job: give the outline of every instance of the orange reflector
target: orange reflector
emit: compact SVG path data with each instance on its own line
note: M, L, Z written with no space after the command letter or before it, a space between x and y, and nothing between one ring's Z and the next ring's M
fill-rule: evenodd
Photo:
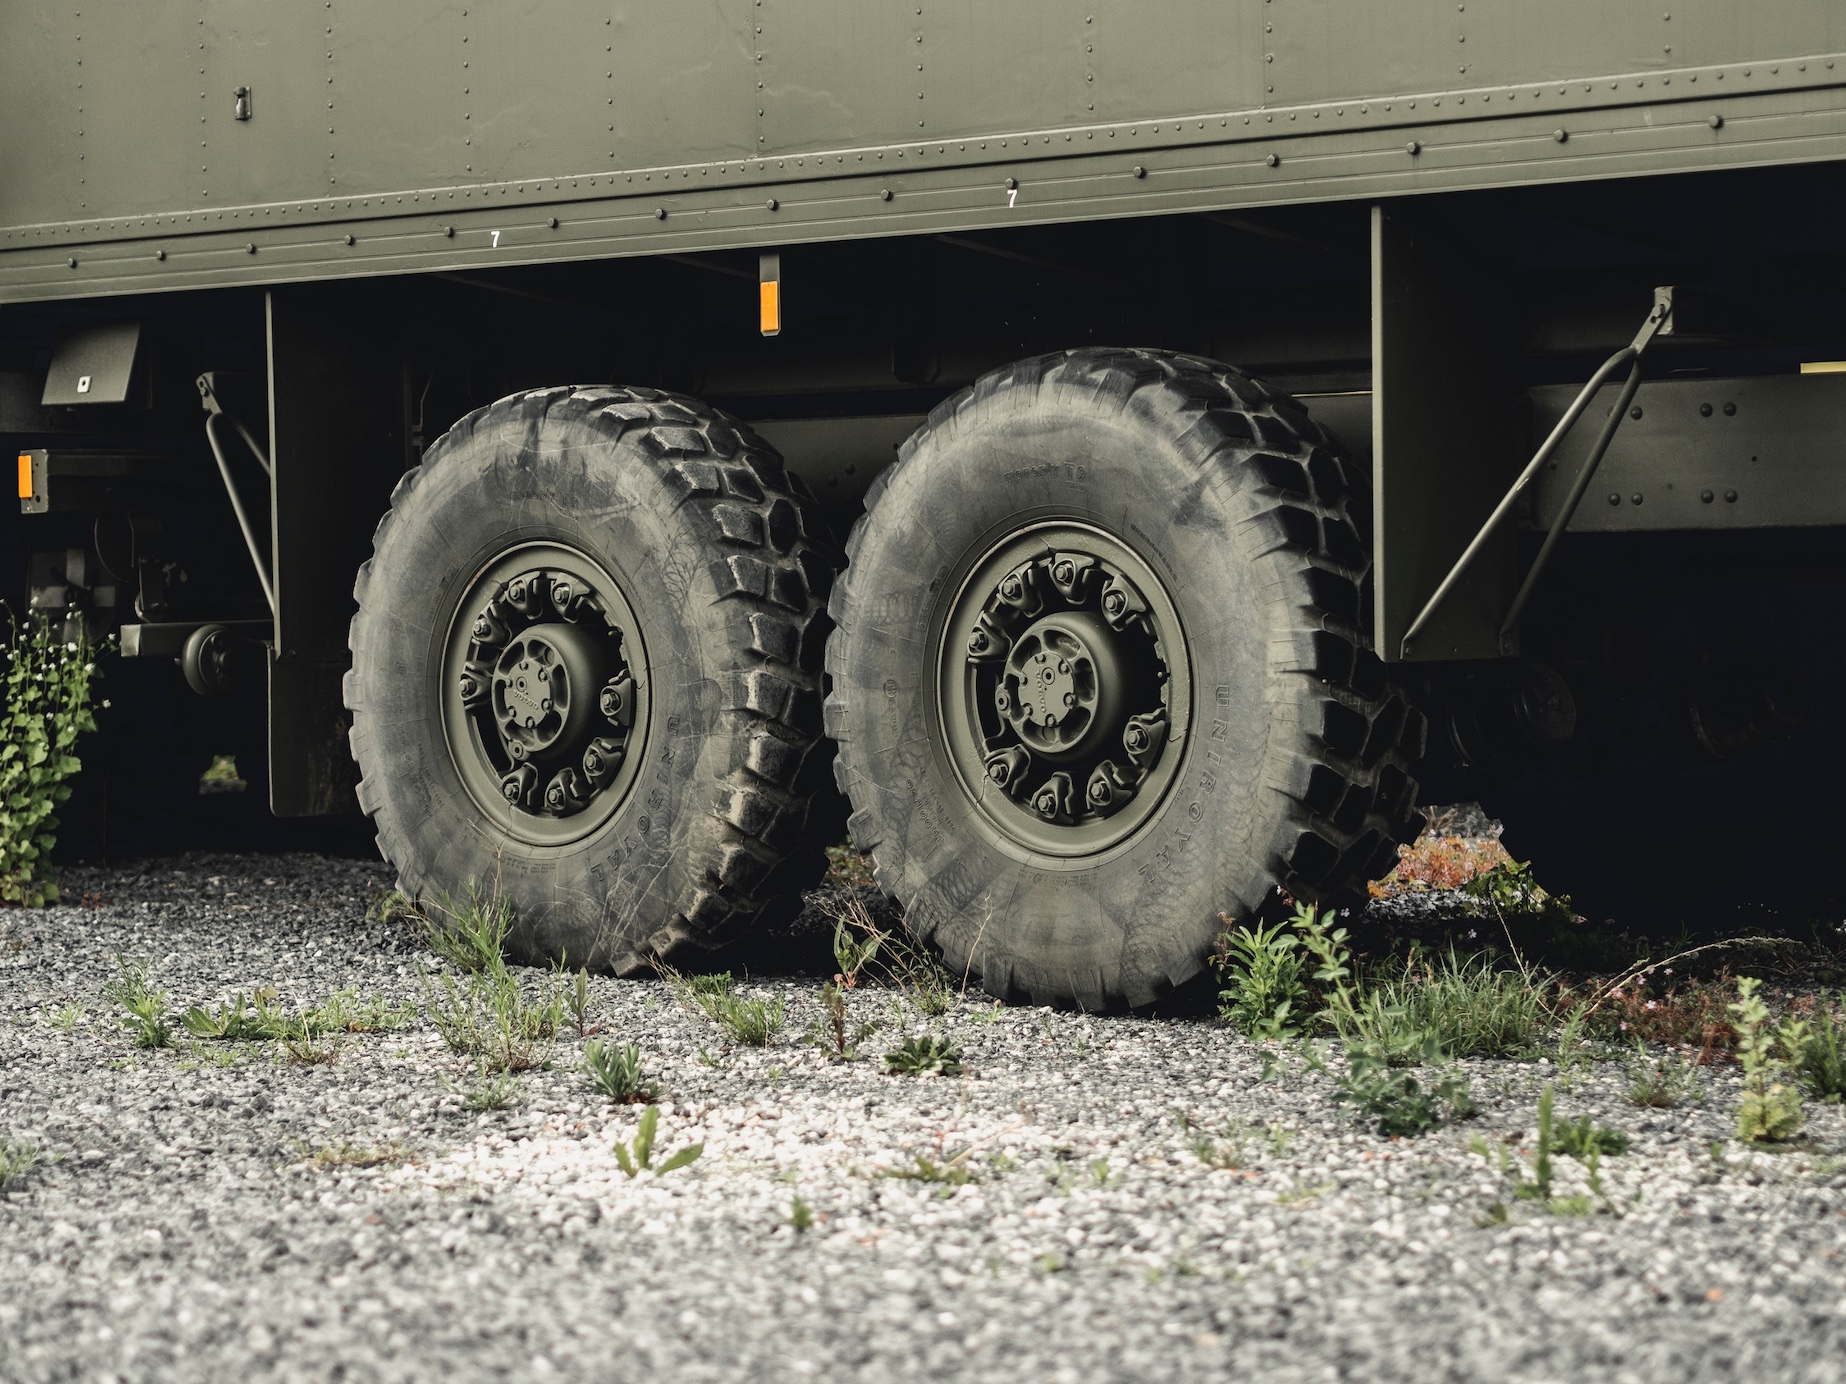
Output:
M1821 374L1846 373L1846 361L1823 361L1819 362L1803 362L1800 366L1800 374Z
M28 454L22 453L17 456L17 478L18 498L25 500L31 499L34 495L32 457Z
M778 335L781 329L779 284L780 274L779 254L764 254L759 257L759 324L761 334L765 336Z

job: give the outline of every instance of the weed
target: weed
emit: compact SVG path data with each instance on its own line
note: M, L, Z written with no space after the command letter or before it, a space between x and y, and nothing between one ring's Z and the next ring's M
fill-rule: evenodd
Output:
M5 652L4 695L0 703L0 902L36 907L58 901L59 891L49 872L50 855L56 840L56 808L71 796L70 778L81 768L75 749L79 735L96 729L91 707L91 683L95 673L94 653L86 641L61 639L46 616L34 615L21 627L8 610L11 633Z
M877 1177L956 1186L964 1185L976 1180L977 1174L971 1162L973 1149L965 1149L940 1161L934 1160L925 1155L917 1154L910 1163L879 1171Z
M1546 1018L1545 979L1527 971L1499 968L1486 955L1461 956L1452 947L1432 961L1413 953L1400 974L1376 979L1367 987L1367 1016L1358 1027L1392 1028L1411 1037L1433 1036L1450 1056L1504 1057L1531 1052ZM1391 1025L1376 1023L1371 1014L1396 1014Z
M1064 1267L1063 1260L1055 1254L1047 1253L1039 1258L1036 1262L1037 1267L1044 1273L1048 1275L1062 1271Z
M861 1043L878 1031L879 1025L875 1022L850 1023L846 995L849 978L844 972L833 981L823 982L820 992L822 1015L807 1031L805 1039L835 1061L850 1062L857 1060Z
M928 1035L907 1040L885 1055L884 1062L887 1073L915 1076L933 1074L951 1077L962 1075L963 1067L959 1050L950 1040L934 1035Z
M641 1052L636 1044L606 1045L599 1039L592 1039L585 1047L583 1068L590 1085L607 1097L621 1103L651 1103L658 1097L658 1090L644 1082L641 1070Z
M1272 1154L1279 1158L1284 1157L1296 1131L1291 1127L1276 1121L1268 1127L1268 1135Z
M125 1011L117 1020L130 1034L136 1047L144 1049L160 1049L172 1046L173 1035L168 1016L166 992L151 989L146 962L131 962L118 956L118 975L102 987L105 997Z
M1539 886L1528 863L1517 862L1508 857L1459 885L1462 894L1487 906L1497 918L1526 915L1551 924L1568 924L1575 921L1568 896L1552 896Z
M508 1071L492 1071L483 1067L480 1078L463 1099L464 1109L475 1112L492 1112L508 1109L517 1104L523 1093L521 1083Z
M1099 1188L1105 1188L1111 1185L1111 1173L1107 1159L1098 1159L1092 1161L1090 1165L1091 1178L1094 1185Z
M36 1147L28 1143L0 1139L0 1190L10 1183L26 1175L38 1164L38 1153Z
M438 894L432 907L420 911L427 943L436 954L464 973L487 973L504 966L504 944L514 922L511 902L495 892L486 891L470 880L463 900L458 901L446 894Z
M1004 1006L1002 1002L996 1000L989 1004L980 1006L972 1011L969 1016L972 1021L987 1025L992 1025L1001 1017L1004 1011Z
M1327 1183L1311 1186L1295 1186L1277 1195L1276 1204L1283 1207L1305 1204L1337 1189L1337 1183Z
M1447 1119L1460 1119L1472 1113L1474 1107L1465 1075L1441 1068L1445 1058L1434 1038L1427 1039L1423 1047L1421 1065L1438 1069L1433 1081L1424 1083L1408 1072L1396 1070L1386 1054L1361 1042L1346 1047L1347 1071L1336 1079L1336 1100L1352 1104L1376 1121L1379 1133L1389 1136L1410 1136L1428 1131Z
M1791 1015L1783 1019L1776 1031L1777 1042L1793 1071L1814 1097L1828 1103L1838 1102L1846 1093L1846 1023L1836 1021L1833 1011L1825 1004L1824 997L1811 1016Z
M1240 1121L1233 1120L1222 1129L1222 1139L1195 1130L1189 1117L1181 1111L1176 1116L1183 1131L1190 1136L1192 1150L1201 1163L1216 1170L1242 1170L1248 1159L1246 1130Z
M796 1193L791 1200L787 1222L798 1234L806 1232L813 1226L815 1219L812 1207Z
M586 967L569 974L563 997L579 1039L587 1036L587 1018L590 1005L589 976Z
M706 1067L715 1069L722 1066L723 1059L721 1055L712 1053L705 1045L701 1044L696 1051L696 1058L700 1064Z
M47 1012L47 1022L55 1030L67 1033L72 1032L85 1023L87 1016L86 1012L79 1004L67 1003L56 1010Z
M848 841L825 849L829 864L825 883L850 888L876 888L876 881L868 858L856 850Z
M372 901L365 915L368 921L387 923L406 921L421 923L425 920L422 912L411 897L397 887L378 892Z
M1304 961L1300 936L1281 920L1266 927L1260 921L1228 930L1215 963L1226 986L1220 993L1219 1017L1253 1039L1291 1038L1299 1030L1296 1015L1308 998L1302 975ZM1230 919L1222 913L1219 918L1229 927Z
M347 1041L342 1033L329 1034L302 1026L281 1040L284 1061L292 1065L327 1065L337 1061Z
M768 1047L786 1024L786 1004L780 996L771 1001L743 998L734 992L734 980L729 972L706 975L686 976L664 965L659 971L682 1006L702 1012L728 1033L734 1041L745 1046Z
M465 974L459 982L452 976L425 977L426 995L425 1009L433 1025L452 1052L476 1058L487 1067L504 1073L531 1070L547 1065L564 1012L564 1001L556 984L541 981L538 995L529 999L519 977L501 961L481 971Z
M1635 1058L1628 1066L1627 1096L1631 1103L1642 1108L1670 1109L1701 1098L1704 1090L1695 1062L1670 1053L1649 1057L1645 1044L1637 1040Z
M703 1154L703 1142L684 1145L656 1167L652 1161L659 1107L649 1104L640 1118L635 1136L629 1144L615 1143L613 1151L618 1165L627 1177L634 1178L642 1171L650 1171L658 1176L693 1163Z
M409 1156L408 1149L396 1140L384 1144L368 1146L339 1141L313 1149L300 1141L295 1148L305 1164L316 1170L335 1168L361 1168L383 1166L405 1161Z
M1739 1137L1748 1142L1777 1142L1795 1137L1804 1121L1799 1093L1781 1079L1789 1074L1786 1064L1776 1054L1777 1038L1767 1026L1768 1012L1759 994L1761 981L1753 976L1738 979L1738 1000L1729 1007L1738 1035L1738 1056L1743 1068L1743 1097L1738 1116Z
M835 954L842 967L838 978L842 984L850 977L854 988L869 981L897 991L902 1000L924 1018L934 1018L953 1008L957 997L954 980L935 957L878 926L860 898L821 903L836 923Z
M1565 1121L1556 1127L1553 1142L1558 1151L1581 1162L1605 1156L1618 1156L1627 1152L1631 1142L1624 1132L1594 1124L1590 1115L1582 1115L1575 1121Z
M232 1001L222 1003L215 1012L194 1004L181 1017L181 1023L189 1034L199 1038L230 1040L265 1038L275 1036L271 1024L254 1009L247 1010L246 997L240 991Z

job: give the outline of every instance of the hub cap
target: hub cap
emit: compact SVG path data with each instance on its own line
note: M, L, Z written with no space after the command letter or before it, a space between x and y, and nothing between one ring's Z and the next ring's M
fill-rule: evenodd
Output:
M1175 776L1190 705L1189 663L1174 606L1148 565L1112 536L1083 525L1037 525L997 545L970 573L948 615L939 656L943 741L964 785L1004 840L1034 851L1063 855L1093 854L1128 837L1147 819Z
M632 610L614 580L599 564L570 549L534 544L506 554L477 577L459 608L445 659L444 724L450 750L464 784L485 813L512 835L531 842L558 844L579 838L608 818L631 787L646 726L644 713L645 657Z

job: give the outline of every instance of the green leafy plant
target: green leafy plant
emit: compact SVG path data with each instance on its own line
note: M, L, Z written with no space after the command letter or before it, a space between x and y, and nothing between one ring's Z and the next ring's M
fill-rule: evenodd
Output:
M1422 1048L1422 1064L1434 1071L1433 1079L1420 1080L1408 1071L1398 1070L1385 1052L1362 1043L1349 1044L1346 1050L1346 1071L1336 1078L1336 1099L1351 1104L1376 1121L1379 1133L1389 1136L1410 1136L1426 1132L1446 1120L1464 1118L1475 1109L1464 1074L1446 1068L1444 1054L1432 1037Z
M1556 1126L1553 1140L1558 1151L1583 1162L1592 1157L1618 1156L1626 1153L1630 1146L1629 1137L1621 1131L1595 1124L1589 1115L1584 1115L1573 1121L1564 1121Z
M436 954L463 973L487 973L504 967L504 944L514 922L511 901L470 881L460 901L446 894L437 894L431 906L418 912L424 926L426 942Z
M168 1021L167 993L151 988L147 963L117 957L118 975L103 985L104 996L123 1011L116 1019L130 1035L136 1047L144 1049L159 1049L173 1046L173 1030Z
M478 1059L487 1068L502 1072L534 1070L547 1065L563 1018L564 1000L555 982L537 981L537 994L529 996L521 978L502 962L481 971L466 974L459 980L448 974L426 979L425 1011L434 1027L452 1052Z
M564 990L564 1000L579 1038L585 1038L589 1032L587 1024L590 1005L589 975L586 968L580 968L569 974Z
M922 951L904 938L878 927L861 898L823 900L822 906L835 921L834 955L841 968L835 982L852 989L872 983L896 991L902 1001L923 1018L933 1018L947 1012L957 1001L955 981L931 952Z
M523 1094L521 1083L510 1072L493 1070L484 1066L476 1083L463 1098L464 1108L474 1112L493 1112L510 1108L517 1104Z
M1302 974L1304 959L1300 934L1287 922L1280 921L1266 927L1259 921L1227 931L1217 965L1226 984L1220 995L1219 1017L1252 1038L1276 1039L1294 1036L1299 1030L1300 1012L1308 997Z
M53 1011L47 1011L47 1021L52 1028L61 1032L73 1032L87 1020L86 1011L78 1004L68 1003Z
M1743 1070L1743 1095L1738 1116L1738 1136L1748 1142L1779 1142L1795 1137L1805 1121L1799 1092L1787 1083L1788 1069L1777 1053L1777 1038L1768 1025L1768 1011L1759 993L1761 982L1755 977L1743 977L1738 980L1738 1000L1729 1007L1738 1036L1737 1051Z
M786 1025L786 1002L781 996L770 1000L742 997L735 993L733 976L728 972L705 975L686 976L664 966L660 971L682 1006L701 1012L717 1024L736 1042L743 1046L768 1047Z
M1508 859L1473 876L1459 886L1459 892L1492 910L1498 916L1530 916L1549 923L1568 924L1575 921L1568 896L1553 896L1539 886L1528 862L1519 862Z
M1673 1054L1650 1055L1643 1041L1637 1039L1635 1056L1627 1068L1627 1095L1630 1103L1643 1108L1670 1109L1702 1098L1704 1088L1695 1061Z
M39 1157L36 1147L29 1143L0 1139L0 1190L10 1183L26 1175L37 1165Z
M1834 1103L1846 1096L1846 1024L1837 1020L1823 999L1810 1017L1791 1015L1783 1019L1776 1031L1777 1044L1795 1074L1811 1095L1824 1102Z
M806 1232L813 1226L815 1218L812 1207L797 1194L792 1197L787 1222L798 1234Z
M44 615L32 616L22 628L9 611L10 635L5 652L4 701L0 706L0 901L34 907L58 901L58 887L49 875L49 858L56 841L56 808L70 797L69 779L80 770L75 748L79 734L96 730L91 704L91 684L96 672L92 651L83 639L62 640Z
M855 1062L860 1054L860 1046L880 1028L876 1021L851 1022L847 1003L847 987L842 976L831 982L823 982L820 992L821 1016L807 1031L806 1040L836 1061Z
M936 1035L928 1035L907 1040L885 1054L884 1063L887 1073L913 1076L935 1074L951 1077L961 1075L963 1071L960 1051L950 1040Z
M882 931L870 926L861 936L855 936L847 925L847 914L843 913L835 916L833 949L838 969L834 978L835 983L846 989L857 988L860 972L875 959L884 937ZM869 914L865 918L869 925Z
M688 1144L677 1150L656 1167L652 1162L659 1107L649 1104L640 1118L635 1136L629 1144L615 1143L613 1152L618 1165L627 1177L633 1178L643 1171L650 1171L658 1176L693 1163L703 1154L703 1142Z
M914 1154L910 1162L880 1170L877 1175L882 1178L959 1186L976 1180L977 1172L972 1163L973 1150L969 1148L940 1159L934 1159L922 1154Z
M636 1044L606 1044L598 1039L591 1039L584 1049L584 1071L590 1085L607 1097L621 1103L651 1103L659 1093L645 1081L641 1069L641 1051Z
M1548 1020L1547 999L1548 978L1523 968L1504 968L1485 955L1464 956L1451 947L1433 957L1414 952L1397 972L1373 978L1366 987L1367 1015L1393 1014L1392 1027L1415 1038L1433 1036L1449 1056L1509 1057L1533 1052ZM1362 1025L1381 1026L1379 1019L1362 1016Z

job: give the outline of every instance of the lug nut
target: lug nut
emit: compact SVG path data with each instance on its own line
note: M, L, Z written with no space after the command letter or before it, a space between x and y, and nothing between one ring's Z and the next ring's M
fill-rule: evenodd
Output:
M1063 696L1063 704L1067 707L1071 707L1075 705L1076 699L1074 693L1067 692Z
M1056 817L1058 810L1057 794L1048 787L1043 789L1035 796L1033 804L1035 810L1042 816L1048 819L1052 819Z
M1119 590L1113 589L1105 594L1102 604L1105 613L1111 616L1118 616L1124 612L1127 604L1125 595Z
M1018 600L1023 595L1023 586L1018 577L1010 575L1001 582L1000 591L1002 597L1010 601Z
M987 766L988 777L997 785L1004 787L1010 777L1010 770L1004 760L995 760Z
M1075 575L1075 568L1073 563L1068 560L1063 560L1056 564L1053 570L1053 577L1056 582L1062 585L1068 585L1073 582Z
M599 698L599 709L606 718L613 719L621 714L623 707L623 697L620 689L612 683L602 688Z
M1143 727L1136 725L1130 725L1125 732L1124 741L1125 746L1128 750L1137 752L1146 748L1148 744L1148 737Z

